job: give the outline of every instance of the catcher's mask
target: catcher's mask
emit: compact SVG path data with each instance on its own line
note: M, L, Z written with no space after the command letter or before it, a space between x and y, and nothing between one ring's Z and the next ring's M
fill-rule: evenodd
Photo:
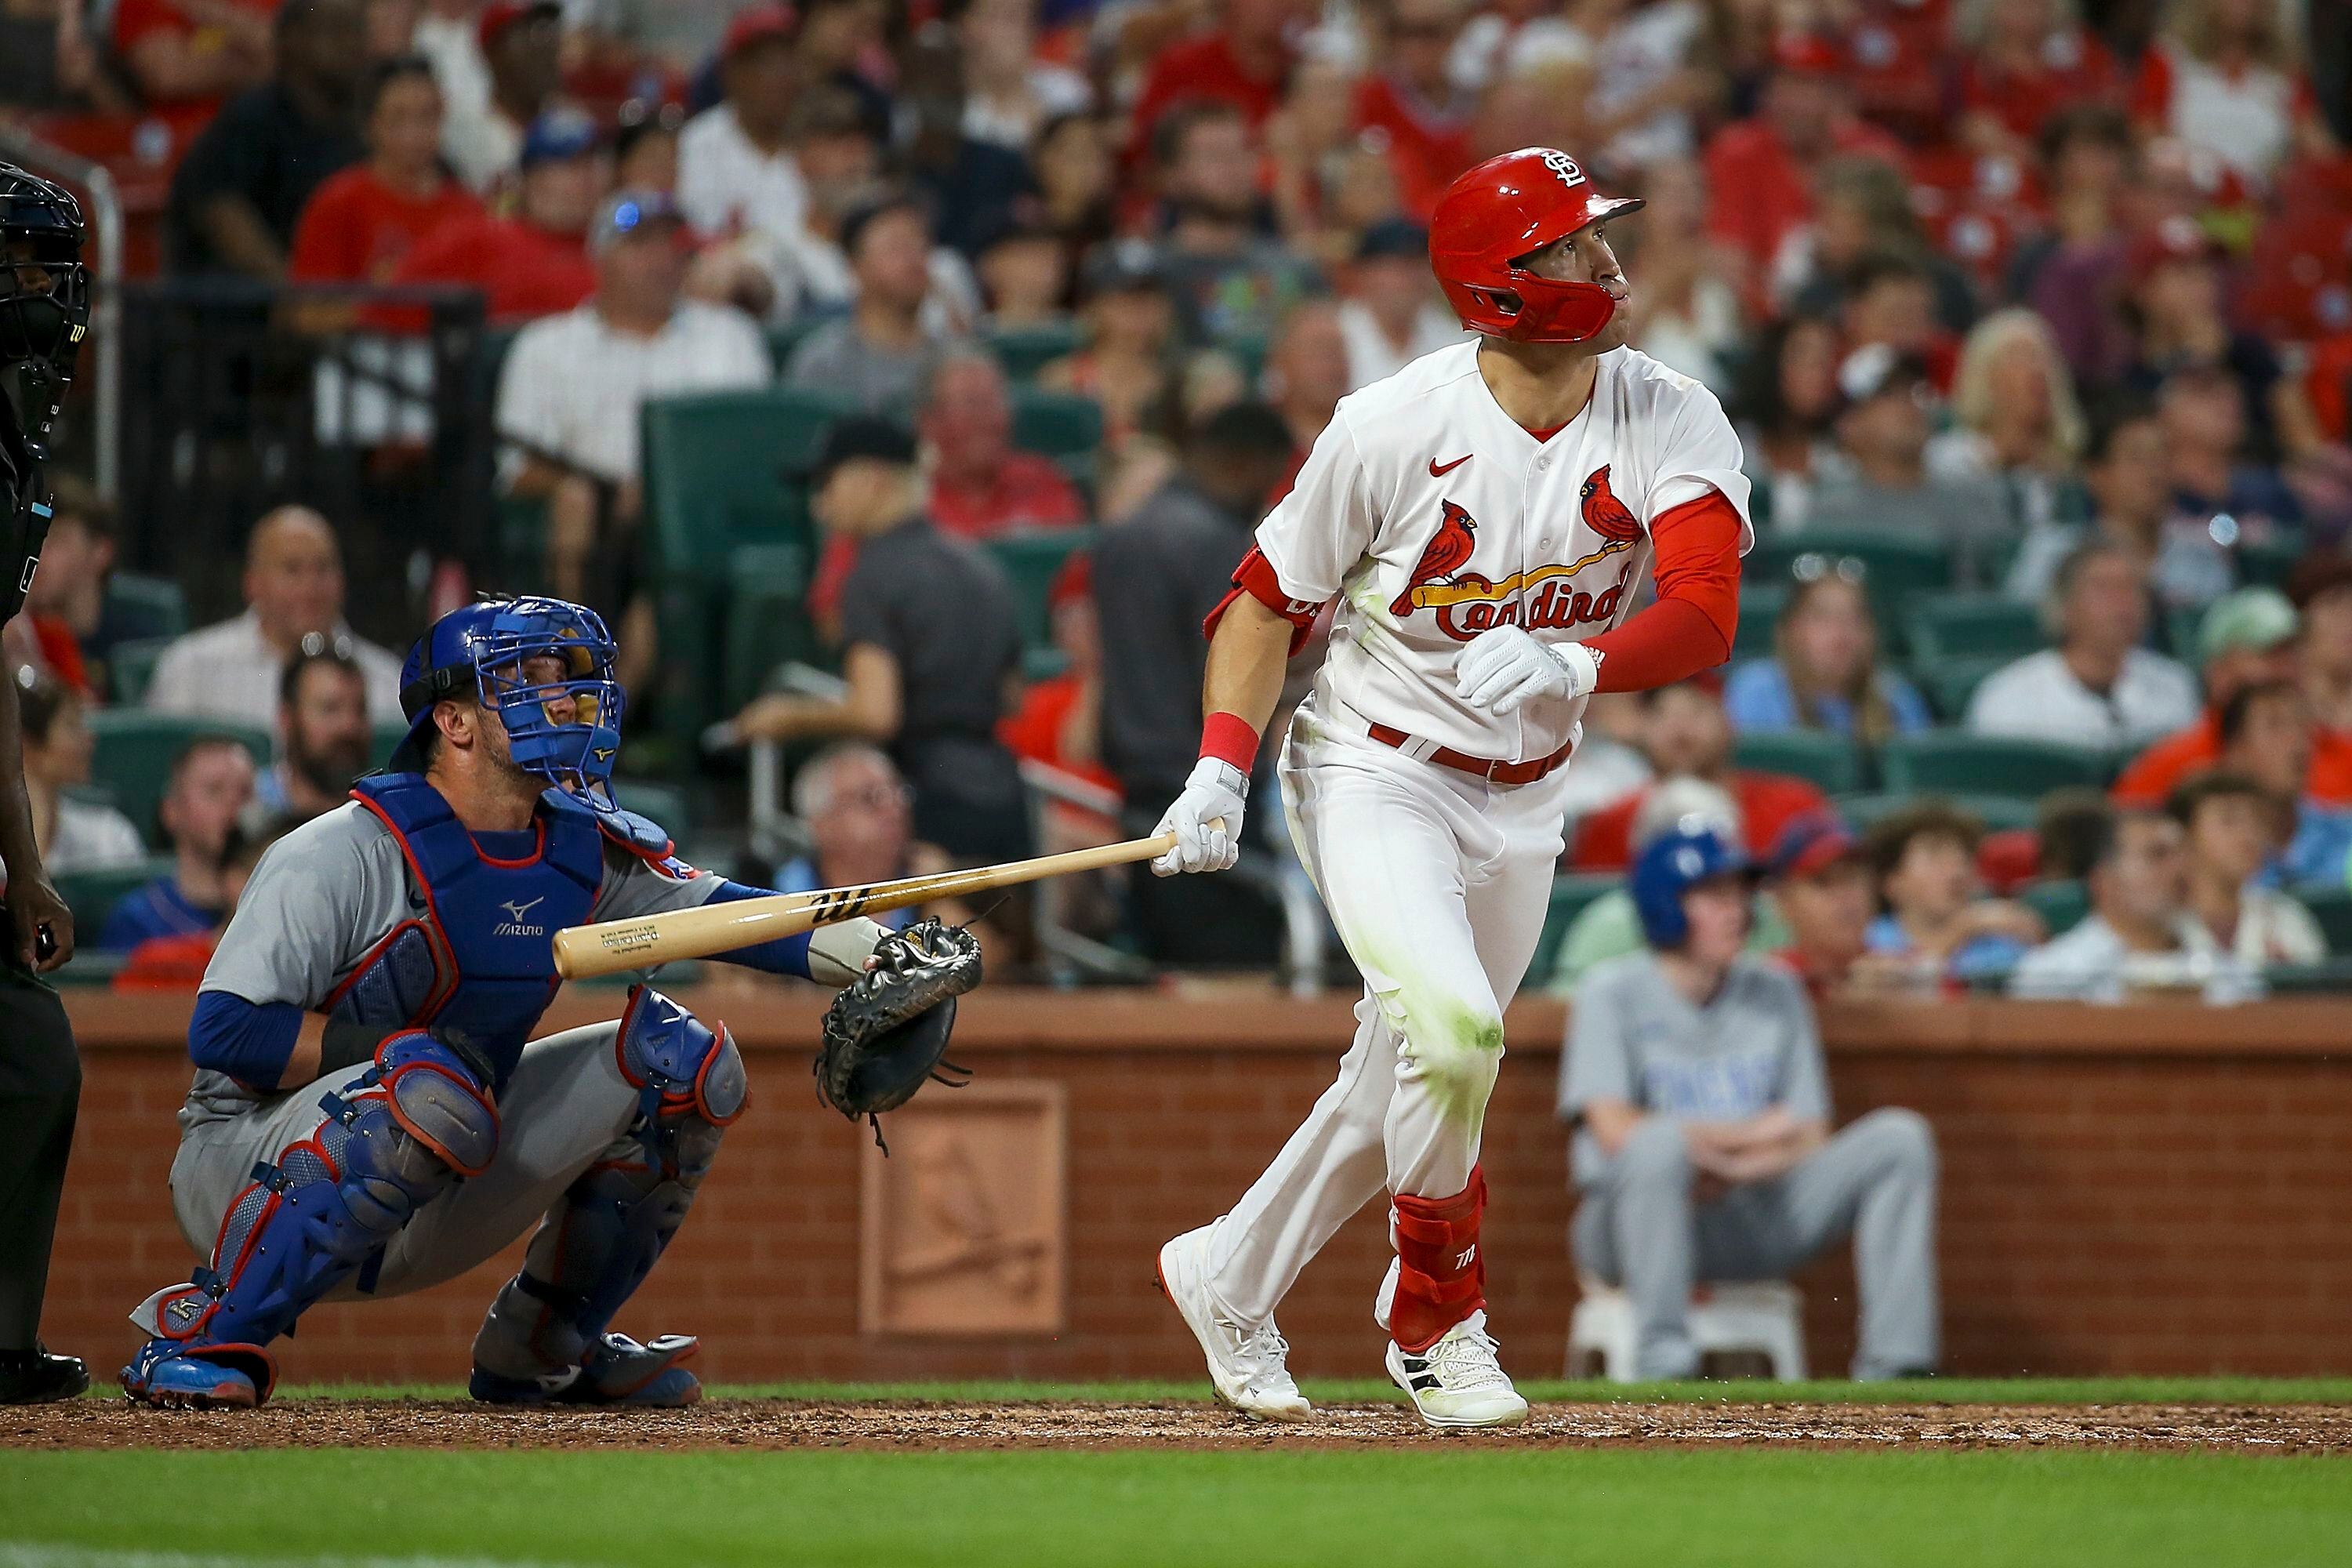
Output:
M609 805L609 781L618 752L625 699L612 671L617 647L600 616L583 606L550 596L486 600L446 614L413 647L404 666L401 701L411 729L391 759L394 771L422 772L435 703L469 692L498 713L516 764L601 806Z

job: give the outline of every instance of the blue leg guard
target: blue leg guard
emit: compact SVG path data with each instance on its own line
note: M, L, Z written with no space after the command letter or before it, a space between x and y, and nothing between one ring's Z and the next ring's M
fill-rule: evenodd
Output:
M477 1398L498 1403L576 1402L683 1405L699 1399L699 1383L681 1364L698 1352L698 1341L666 1334L645 1345L607 1330L615 1314L645 1279L684 1219L716 1157L724 1127L741 1116L749 1097L740 1053L723 1026L714 1033L661 994L640 986L633 992L615 1039L622 1075L641 1092L640 1113L629 1139L574 1181L531 1239L521 1271L499 1292L476 1341L472 1391Z
M460 1178L488 1169L499 1135L496 1110L478 1074L457 1052L419 1030L393 1036L348 1096L328 1093L319 1101L323 1117L317 1129L253 1171L253 1181L227 1208L211 1263L188 1283L161 1290L134 1311L131 1320L152 1336L122 1373L123 1387L132 1398L157 1405L251 1405L267 1399L277 1375L268 1342L291 1330L300 1313L366 1262L428 1202Z

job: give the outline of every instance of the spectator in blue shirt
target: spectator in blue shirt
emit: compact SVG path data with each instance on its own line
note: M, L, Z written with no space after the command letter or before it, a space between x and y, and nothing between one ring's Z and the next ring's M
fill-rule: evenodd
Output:
M98 944L104 951L125 952L153 937L188 935L211 931L224 921L229 901L225 875L238 817L253 796L255 763L242 743L226 736L201 736L190 742L173 760L157 815L175 857L173 871L120 899L103 925Z
M1801 574L1775 629L1775 655L1742 664L1727 681L1724 702L1732 724L1741 734L1804 729L1826 731L1869 745L1928 728L1933 721L1922 698L1906 679L1878 665L1878 638L1856 563L1832 563L1810 554L1798 560Z
M1922 990L1956 989L1969 983L2006 974L2047 932L2033 910L2014 901L1983 897L1974 861L1983 826L1948 801L1928 798L1874 824L1866 838L1884 910L1865 936L1869 952L1908 963L1916 987Z

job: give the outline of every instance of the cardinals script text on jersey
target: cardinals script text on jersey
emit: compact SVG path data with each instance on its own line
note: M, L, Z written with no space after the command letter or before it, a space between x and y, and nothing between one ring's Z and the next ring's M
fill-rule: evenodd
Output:
M1465 643L1496 626L1518 625L1549 642L1588 639L1620 623L1633 606L1650 554L1647 527L1664 512L1717 490L1746 518L1748 497L1737 439L1716 398L1702 385L1628 348L1602 354L1591 403L1577 420L1542 442L1506 416L1478 374L1475 342L1443 349L1342 401L1289 494L1259 527L1256 542L1287 597L1309 603L1339 599L1330 656L1318 679L1316 710L1335 718L1339 710L1479 756L1510 760L1546 756L1570 741L1582 703L1531 704L1503 719L1470 708L1454 695L1454 668Z

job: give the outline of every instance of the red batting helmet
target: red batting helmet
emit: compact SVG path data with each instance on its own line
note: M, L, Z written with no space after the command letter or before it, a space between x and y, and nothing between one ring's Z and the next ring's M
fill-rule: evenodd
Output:
M1464 325L1482 333L1522 342L1576 342L1596 336L1611 320L1616 303L1599 284L1543 279L1517 263L1589 224L1642 208L1642 199L1605 197L1595 189L1578 161L1556 149L1530 148L1492 157L1460 174L1439 197L1430 228L1432 268Z

